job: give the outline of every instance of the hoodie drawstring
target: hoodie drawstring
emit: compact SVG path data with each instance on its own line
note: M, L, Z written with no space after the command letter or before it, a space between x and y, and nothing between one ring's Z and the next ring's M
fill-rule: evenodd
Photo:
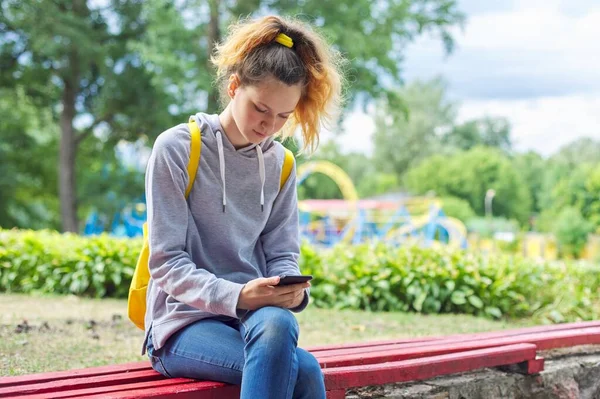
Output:
M261 197L260 195L261 212L265 211L264 210L264 195L265 173L265 169L263 153L261 148L259 144L256 147L259 164L259 171L261 182Z
M217 131L216 133L219 158L219 163L220 173L222 185L222 198L223 212L225 212L226 206L226 192L225 169L225 162L222 135L220 131ZM261 183L261 191L260 198L261 212L265 211L264 210L264 188L266 177L264 158L263 154L262 149L260 145L256 145L256 149L258 158L259 166L259 172Z
M216 135L217 139L218 152L219 156L219 161L220 173L222 184L222 200L223 212L225 212L226 204L226 195L225 172L225 164L223 146L221 131L217 131Z

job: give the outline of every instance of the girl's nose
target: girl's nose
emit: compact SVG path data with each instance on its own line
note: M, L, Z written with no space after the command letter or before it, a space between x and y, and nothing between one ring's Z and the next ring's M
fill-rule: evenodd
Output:
M275 125L275 118L270 118L268 117L262 121L261 124L261 128L262 128L267 131L264 133L269 133L274 129Z

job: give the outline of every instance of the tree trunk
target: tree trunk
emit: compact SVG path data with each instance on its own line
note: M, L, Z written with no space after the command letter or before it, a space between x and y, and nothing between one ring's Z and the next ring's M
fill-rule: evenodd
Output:
M208 69L214 68L210 62L210 57L213 53L215 47L221 39L219 24L219 16L220 0L209 0L210 13L210 17L208 37L208 50L209 54L208 61ZM208 94L208 103L206 112L211 113L216 112L219 108L219 89L212 85Z
M78 232L75 168L76 146L76 141L75 132L73 126L73 120L75 113L75 88L66 80L62 99L63 109L60 118L61 135L60 146L59 169L59 191L61 207L61 213L63 232Z
M63 232L78 232L77 204L76 191L76 174L75 170L77 147L77 140L76 133L73 126L73 120L75 116L75 103L79 80L78 59L77 54L73 51L70 56L70 76L63 78L64 88L62 99L62 111L60 117L61 138L60 143L59 172L59 191Z

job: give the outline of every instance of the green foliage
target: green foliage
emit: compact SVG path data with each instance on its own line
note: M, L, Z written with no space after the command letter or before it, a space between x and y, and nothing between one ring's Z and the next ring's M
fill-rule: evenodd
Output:
M82 204L79 209L82 220L88 216L90 211L95 211L111 220L114 215L125 207L140 200L144 193L144 172L139 170L132 166L126 166L122 160L117 159L116 151L109 147L105 147L96 137L92 137L83 143L80 149L79 160L81 167L79 171L80 182L78 196Z
M0 94L0 226L6 228L18 227L43 228L50 226L57 227L59 222L57 213L58 203L56 199L57 183L55 166L57 161L57 144L54 136L56 132L51 123L51 113L47 110L37 110L32 100L27 97L23 88L14 90L2 88Z
M544 181L547 170L547 161L543 159L540 155L530 150L529 152L515 155L513 161L515 167L519 172L522 177L524 182L527 186L532 203L531 209L532 213L539 213L542 209L541 202L544 195Z
M589 221L585 220L577 208L571 207L565 207L558 215L557 221L554 226L554 232L560 246L560 250L563 255L570 256L577 258L579 257L587 242L587 237L593 230L593 226Z
M593 219L597 217L588 213L586 207L600 200L600 191L587 192L586 184L591 189L596 189L596 184L592 181L596 179L592 170L595 166L600 164L600 143L590 138L580 138L563 147L546 162L539 199L539 205L544 215L541 228L545 231L552 231L552 220L565 206L574 206L578 208L584 217ZM595 226L600 226L600 220L594 222ZM587 182L588 174L592 180Z
M441 198L442 208L443 211L446 216L453 217L465 222L475 217L475 213L467 201L459 198L449 196Z
M453 196L466 200L478 215L484 216L484 198L488 189L494 189L496 193L492 203L493 215L516 219L521 223L525 223L529 215L531 204L530 194L519 172L508 157L496 149L487 147L476 147L468 151L459 153L450 157L434 156L425 160L406 174L405 181L406 187L416 194L423 194L433 191L438 196Z
M478 120L471 120L459 125L453 127L451 131L442 137L443 143L461 150L467 150L479 146L484 146L497 148L508 154L512 151L512 141L510 136L511 126L507 119L503 118L496 118L486 117Z
M492 318L533 316L552 321L600 318L599 308L594 306L600 292L600 267L596 265L565 263L539 263L517 257L502 256L488 257L446 248L426 249L414 247L394 248L379 244L354 246L340 245L331 250L319 251L308 245L303 245L301 252L301 271L314 276L311 294L316 306L339 309L357 309L377 311L406 311L426 313L462 313L487 316ZM0 230L0 292L38 292L99 297L126 297L141 244L140 239L117 239L105 235L89 238L46 231Z
M548 172L548 177L546 182L548 190L543 198L545 207L540 217L539 227L543 231L556 232L559 215L569 208L576 210L578 214L590 223L594 230L600 230L600 163L584 163L574 166L569 170L561 169L565 164L557 164L555 160ZM551 186L549 180L554 180Z
M374 161L378 170L388 173L393 173L400 177L411 167L426 158L434 154L439 154L443 149L441 142L437 134L439 129L451 127L454 122L457 106L446 98L446 83L439 78L428 82L414 82L399 90L396 94L405 101L408 109L408 116L405 109L400 108L392 101L383 101L378 104L376 109L375 120L376 129L373 137L374 143Z
M541 263L516 257L504 256L488 257L446 248L428 249L413 247L393 248L381 245L339 246L330 251L319 253L308 247L303 247L301 270L306 273L315 275L311 295L316 306L340 309L361 309L375 311L412 311L426 313L467 313L495 318L506 317L536 317L544 321L556 321L594 319L600 316L599 308L592 306L600 290L600 266L558 263Z
M56 294L72 294L95 297L126 297L136 261L141 247L141 240L117 239L105 235L88 238L70 234L63 235L49 231L18 231L0 230L0 292L28 292L37 291Z

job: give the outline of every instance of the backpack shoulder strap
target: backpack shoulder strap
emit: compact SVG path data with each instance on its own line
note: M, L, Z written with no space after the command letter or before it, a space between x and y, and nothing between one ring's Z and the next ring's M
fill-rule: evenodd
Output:
M295 160L293 153L288 149L284 147L285 155L282 170L280 182L280 189L282 188L285 183L286 183L292 171Z
M196 122L195 118L191 116L188 123L189 128L191 135L191 146L190 159L187 168L189 180L185 193L185 197L188 197L194 183L196 174L200 159L201 149L202 144L201 141L201 135L199 127Z

